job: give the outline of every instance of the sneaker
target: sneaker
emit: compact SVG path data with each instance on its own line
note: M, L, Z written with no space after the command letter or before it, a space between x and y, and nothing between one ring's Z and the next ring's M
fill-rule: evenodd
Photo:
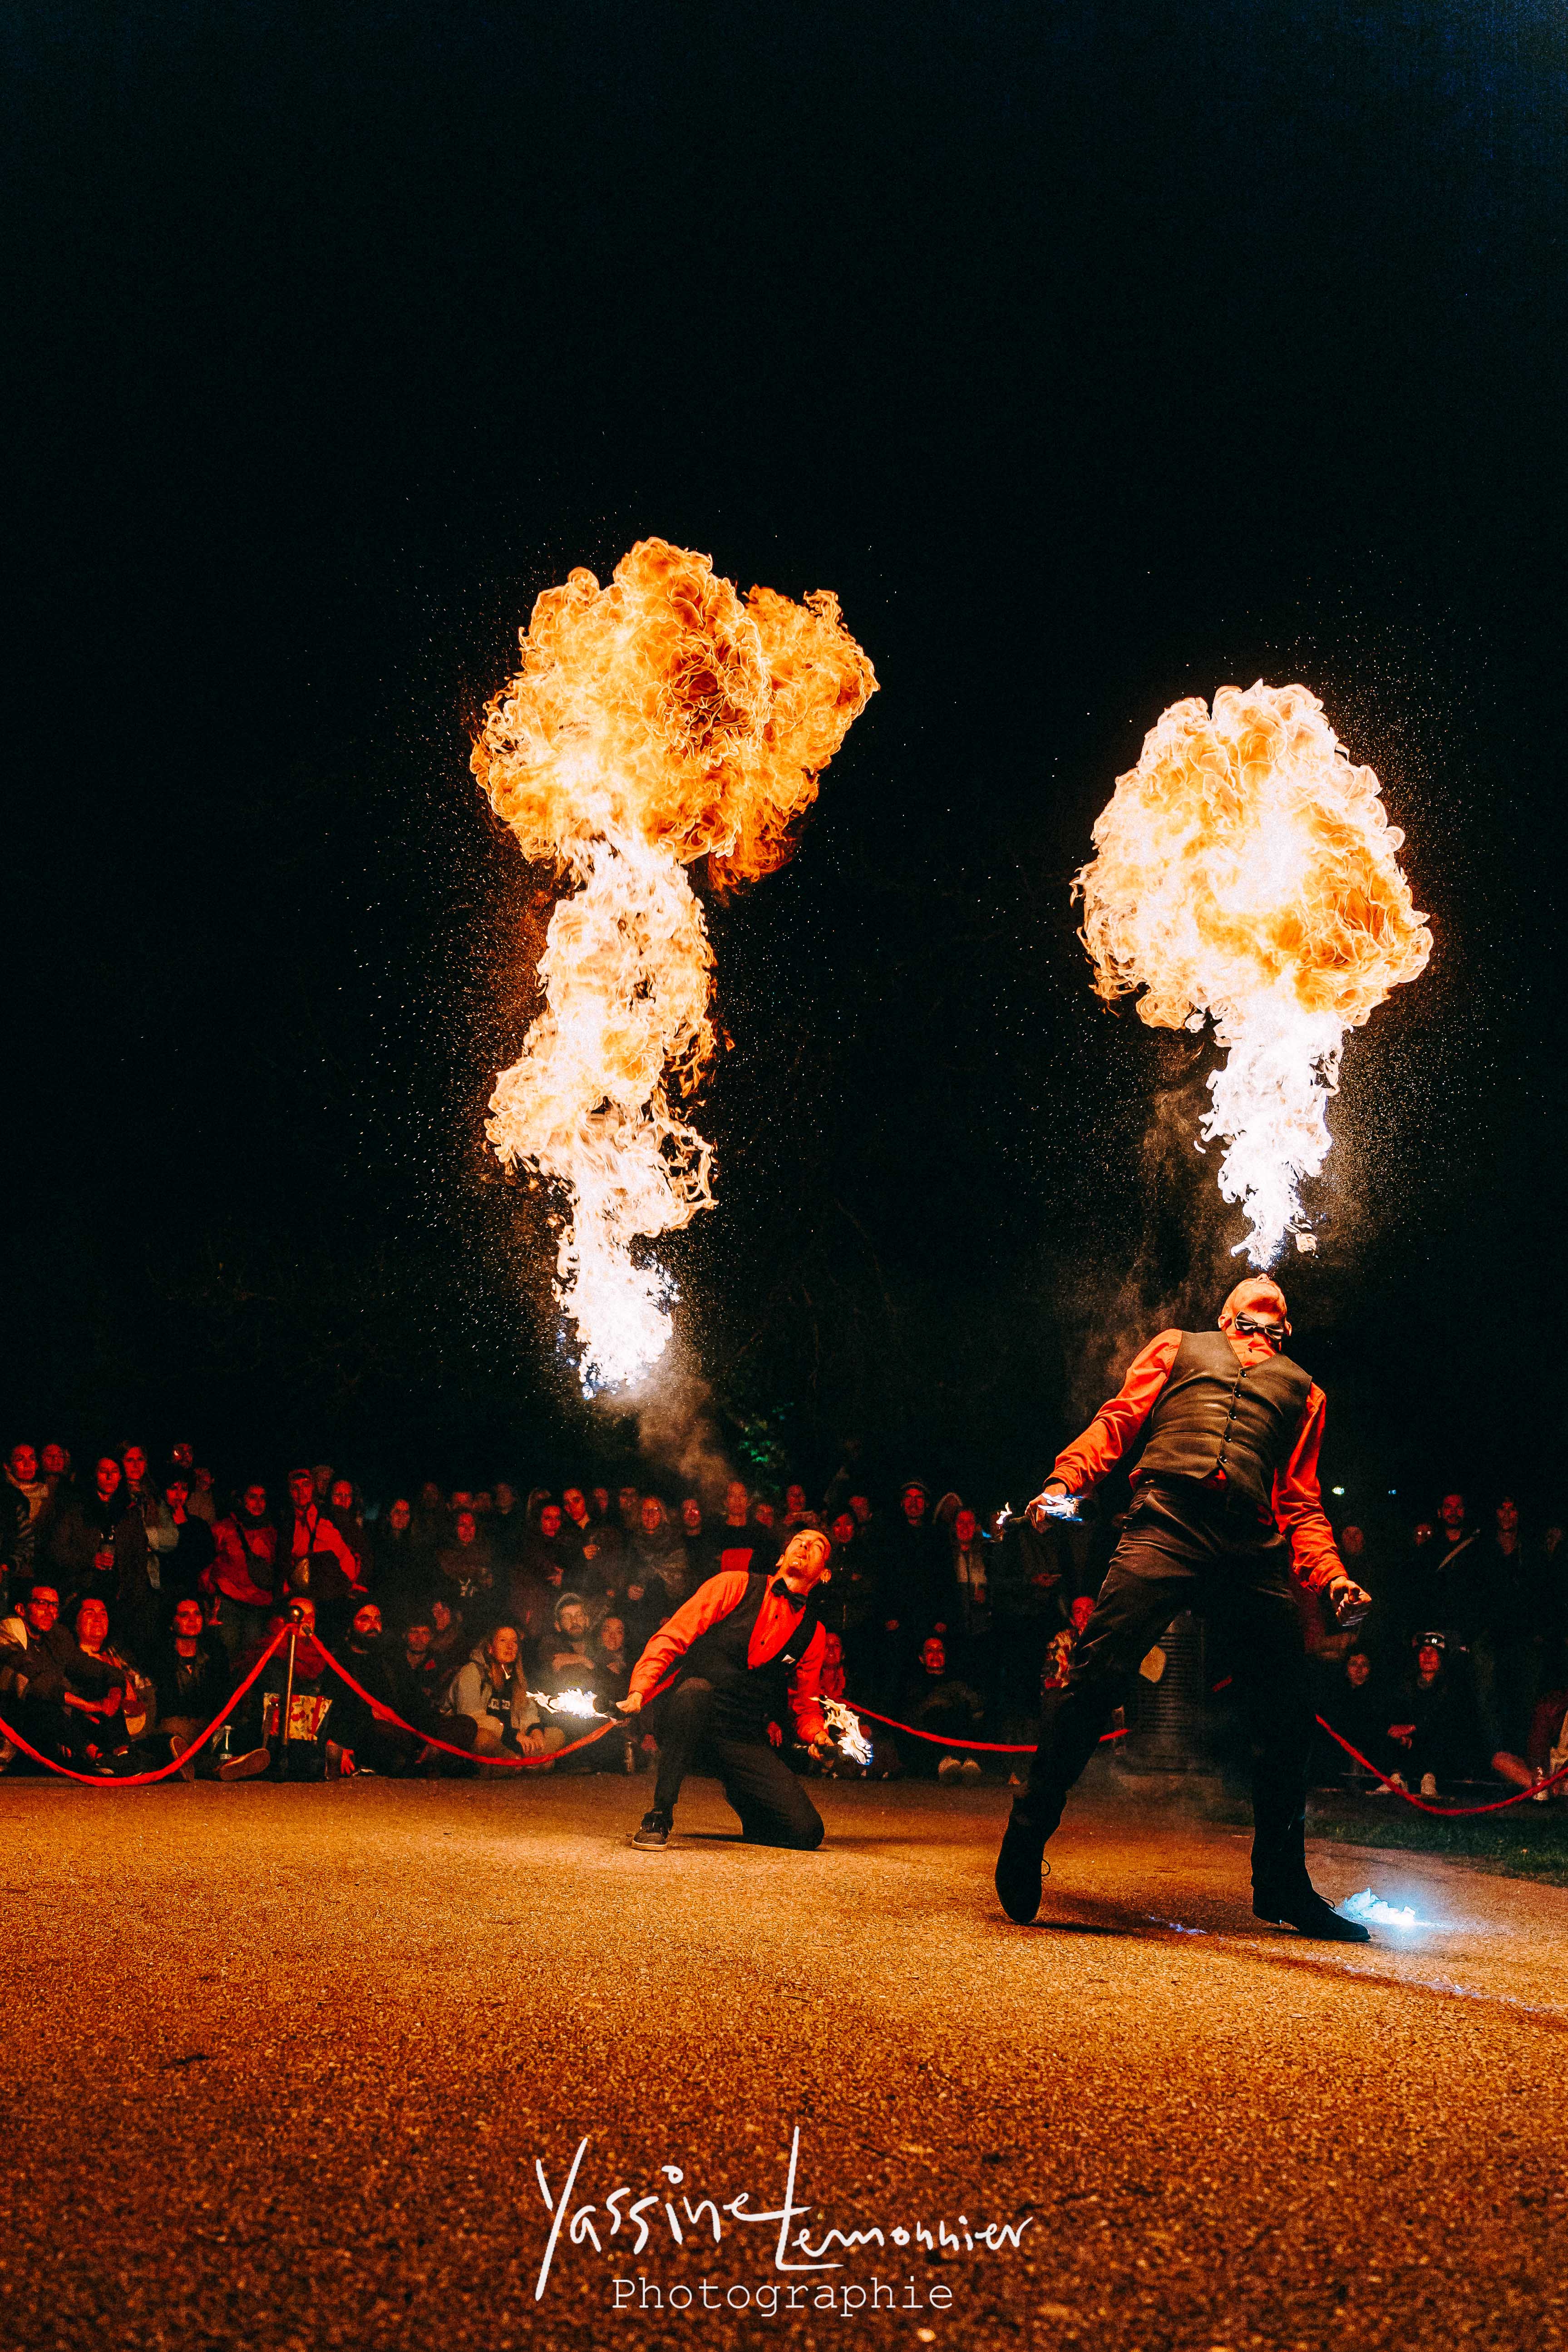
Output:
M226 1759L218 1765L216 1777L222 1781L230 1782L257 1777L268 1769L272 1760L268 1747L262 1746Z
M1405 1790L1406 1785L1402 1777L1396 1773L1390 1776L1386 1783L1380 1783L1369 1791L1370 1796L1380 1798Z
M672 1814L655 1807L647 1812L632 1841L633 1845L643 1850L661 1851L666 1847L673 1826Z
M962 1775L966 1779L978 1780L982 1774L982 1769L976 1759L967 1758L963 1760L960 1768Z
M937 1768L937 1776L940 1780L949 1780L958 1776L963 1768L957 1756L948 1755L942 1758Z
M171 1759L178 1762L179 1776L187 1782L194 1782L195 1777L196 1760L196 1751L194 1748L182 1753L178 1738L171 1735L170 1743Z
M1438 1795L1438 1787L1435 1775L1427 1771L1422 1776L1419 1790L1421 1797L1425 1799L1436 1799Z

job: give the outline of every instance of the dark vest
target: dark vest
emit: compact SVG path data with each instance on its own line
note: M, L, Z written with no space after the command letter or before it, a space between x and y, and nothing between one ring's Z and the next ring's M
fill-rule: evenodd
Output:
M693 1643L684 1656L682 1679L695 1675L710 1683L715 1694L717 1714L731 1727L761 1737L769 1720L789 1727L788 1691L819 1619L815 1595L809 1596L794 1632L775 1658L754 1669L748 1665L748 1649L772 1577L753 1572L748 1576L746 1592L736 1607Z
M1261 1515L1271 1511L1274 1475L1287 1463L1300 1431L1310 1386L1309 1374L1282 1354L1244 1368L1226 1335L1219 1330L1184 1334L1166 1385L1150 1414L1136 1477L1176 1477L1208 1483L1252 1504Z

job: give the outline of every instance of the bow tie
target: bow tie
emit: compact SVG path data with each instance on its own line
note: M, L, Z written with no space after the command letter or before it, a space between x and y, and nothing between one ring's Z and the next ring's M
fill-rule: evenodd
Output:
M798 1610L805 1606L805 1597L795 1593L782 1577L776 1577L770 1585L769 1590L772 1594L787 1601L792 1608Z

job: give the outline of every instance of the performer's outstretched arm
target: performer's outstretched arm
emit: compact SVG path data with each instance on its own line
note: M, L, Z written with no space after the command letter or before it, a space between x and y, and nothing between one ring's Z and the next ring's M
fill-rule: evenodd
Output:
M1059 1486L1075 1497L1099 1483L1131 1448L1167 1381L1183 1337L1178 1329L1161 1332L1132 1360L1120 1391L1103 1405L1083 1433L1058 1455L1047 1486Z
M805 1651L793 1676L788 1696L800 1743L808 1746L825 1739L826 1726L819 1703L821 1688L821 1671L826 1650L826 1632L820 1622L815 1627Z
M1293 1570L1299 1582L1310 1591L1326 1591L1338 1580L1349 1580L1321 1503L1319 1473L1320 1454L1326 1415L1326 1399L1315 1383L1310 1387L1299 1434L1287 1465L1276 1474L1272 1496L1275 1519L1290 1544Z
M626 1698L617 1703L621 1712L635 1712L668 1671L701 1634L734 1610L744 1597L749 1579L743 1570L730 1570L708 1579L650 1637L630 1675Z

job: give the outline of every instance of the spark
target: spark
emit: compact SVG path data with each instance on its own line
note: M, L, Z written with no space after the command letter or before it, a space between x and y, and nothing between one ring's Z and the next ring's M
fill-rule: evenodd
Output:
M527 1695L537 1706L556 1713L586 1718L609 1719L601 1716L594 1694L574 1685L552 1695L530 1690Z
M1340 1907L1343 1916L1365 1924L1374 1924L1401 1928L1411 1928L1426 1925L1409 1906L1396 1907L1375 1896L1369 1887L1345 1900Z

